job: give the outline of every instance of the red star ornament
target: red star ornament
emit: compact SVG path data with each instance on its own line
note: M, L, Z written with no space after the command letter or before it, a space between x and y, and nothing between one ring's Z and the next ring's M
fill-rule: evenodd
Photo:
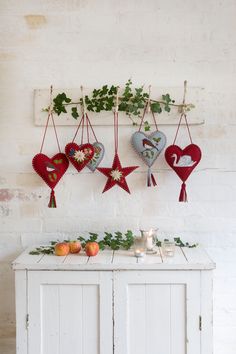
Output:
M99 171L103 174L108 177L108 179L102 193L103 193L110 189L115 185L117 185L122 188L127 192L130 194L130 191L125 178L127 176L132 172L140 166L138 166L122 167L120 161L118 154L115 154L112 166L111 168L97 168L98 172Z

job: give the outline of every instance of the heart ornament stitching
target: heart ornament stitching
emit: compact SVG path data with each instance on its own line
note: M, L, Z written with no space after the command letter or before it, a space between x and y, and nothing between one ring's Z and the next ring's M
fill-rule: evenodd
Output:
M185 183L188 178L200 161L202 156L201 149L196 144L191 144L183 149L176 145L171 145L166 149L165 154L165 158L170 167L172 168L183 182L179 198L179 201L187 201L186 187Z
M68 144L67 144L65 148L65 152L67 157L79 173L92 159L95 151L95 150L92 144L88 143L83 144L81 145L77 145L77 144L73 142Z
M92 144L94 148L94 154L91 160L88 162L87 166L93 173L96 170L103 158L104 157L105 149L102 143L98 142L96 142Z
M65 154L59 153L50 158L44 154L40 153L33 157L32 164L33 167L36 172L52 190L50 200L48 207L56 207L56 201L54 193L54 189L57 184L61 178L65 173L69 165L69 162Z

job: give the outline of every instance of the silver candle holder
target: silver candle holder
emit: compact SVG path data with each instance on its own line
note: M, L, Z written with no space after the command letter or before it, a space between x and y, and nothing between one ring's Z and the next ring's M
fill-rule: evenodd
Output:
M140 257L144 257L146 250L146 242L145 238L138 236L134 238L134 253L135 257L140 258Z

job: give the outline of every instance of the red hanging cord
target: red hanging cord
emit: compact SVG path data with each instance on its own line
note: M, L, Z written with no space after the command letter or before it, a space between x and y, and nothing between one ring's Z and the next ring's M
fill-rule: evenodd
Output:
M114 112L114 134L115 150L115 154L119 153L118 152L118 118L119 102L118 94L119 92L119 86L117 86L116 97L116 104Z
M82 128L81 141L81 146L83 143L84 129L84 122L85 118L83 113L82 122Z
M40 149L40 153L42 153L42 151L44 144L47 131L50 118L52 119L53 126L56 138L59 151L60 153L61 151L58 138L55 124L53 116L52 103L52 98L53 88L51 85L50 90L50 102L48 115L46 123L43 137L42 142Z
M186 114L184 110L186 106L185 104L187 89L187 82L185 79L184 83L184 87L183 102L182 108L183 110L180 117L176 133L173 144L174 146L175 144L179 130L182 119L184 116L185 122L185 124L187 128L189 137L190 139L191 144L193 143L188 123Z
M86 122L86 127L87 135L87 139L88 143L90 143L89 136L89 125L88 118L87 114L85 114Z
M150 103L148 101L145 105L142 117L141 116L141 120L139 128L138 132L139 131L140 131L143 124L143 121L146 114L148 110L148 107ZM152 110L151 108L151 112L155 126L156 130L158 130L158 128L155 115L153 111Z
M98 142L97 138L92 125L89 118L87 114L86 113L87 120L89 124L90 128L92 131L94 138L96 141L97 142Z
M142 117L141 116L141 120L139 128L138 132L139 131L140 132L143 122L144 116L145 116L148 105L148 101L145 105Z
M118 113L116 110L114 113L114 133L115 149L115 154L117 154L118 150Z
M192 145L192 142L193 144L192 139L189 126L187 119L187 117L185 113L184 116L187 128L189 136L191 143Z
M50 116L50 111L47 118L47 121L45 127L44 133L41 146L40 151L41 154L42 152L42 151L44 143L47 130Z
M153 118L156 130L158 131L158 128L155 116L153 110L152 112L152 108L151 111Z
M73 143L78 133L80 127L83 120L83 115L78 125L74 136L72 142Z
M184 117L188 132L191 144L192 144L192 139L189 127L187 120L186 114L184 113L182 113L180 117L177 129L173 143L174 146L175 144L179 130L182 119Z
M58 138L55 124L53 116L53 113L51 113L51 117L53 124L53 126L56 138L59 151L61 154L61 151Z
M151 187L152 183L155 187L157 184L154 176L151 170L151 167L148 168L147 177L147 186L150 187ZM139 131L140 133L144 118L150 104L150 100L149 99L145 105L143 113L140 124L138 132ZM156 120L154 113L151 108L151 111L152 115L156 130L158 131L158 128ZM150 95L150 90L149 92L149 97Z

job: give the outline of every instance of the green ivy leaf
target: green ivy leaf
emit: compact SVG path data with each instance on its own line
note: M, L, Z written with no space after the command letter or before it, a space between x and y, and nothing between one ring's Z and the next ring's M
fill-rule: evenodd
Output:
M151 108L152 112L157 113L159 113L159 115L162 111L162 109L159 102L155 102L151 104Z
M144 130L146 131L150 131L151 128L148 121L145 121L144 124Z
M166 112L170 112L171 109L170 108L167 104L166 106L165 104L164 109Z
M71 114L74 119L77 119L79 116L78 112L77 107L72 107L71 110L72 113Z

